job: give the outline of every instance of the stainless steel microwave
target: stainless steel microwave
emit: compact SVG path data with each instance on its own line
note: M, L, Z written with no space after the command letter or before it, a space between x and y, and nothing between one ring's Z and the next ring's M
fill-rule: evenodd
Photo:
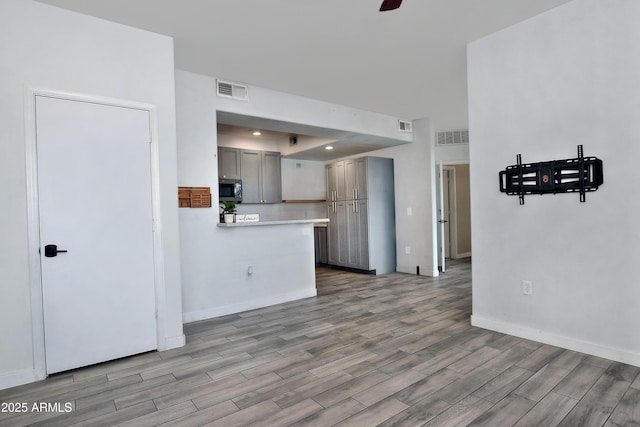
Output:
M235 201L241 204L242 200L242 181L238 179L219 178L219 201Z

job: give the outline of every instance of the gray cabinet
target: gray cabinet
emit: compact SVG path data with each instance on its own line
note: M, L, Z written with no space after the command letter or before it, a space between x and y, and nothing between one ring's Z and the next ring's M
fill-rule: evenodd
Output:
M241 173L243 197L242 204L253 203L261 203L262 198L260 170L261 168L261 151L245 150L240 150L241 168Z
M338 200L360 199L367 198L367 158L360 158L358 159L352 159L331 163L326 166L327 176L327 200L331 201Z
M345 187L346 199L363 199L367 198L367 162L366 158L348 160L344 161L345 177Z
M330 219L327 231L328 264L336 265L346 265L348 257L347 217L346 201L336 201L328 204L328 210L327 217Z
M262 203L282 203L282 196L281 161L281 154L278 152L261 152L261 181Z
M218 176L222 178L235 179L240 179L240 150L236 148L224 147L218 147Z
M367 199L359 199L347 201L347 224L348 242L349 248L347 262L350 267L363 270L370 270L369 256L368 229Z
M219 176L225 178L242 179L243 185L243 203L282 203L281 174L281 154L277 152L242 149L226 147L218 147L218 160Z
M315 255L315 262L318 263L324 264L328 263L327 240L327 227L322 226L314 227L314 233Z
M373 157L365 157L331 163L326 166L327 180L328 216L330 220L328 227L328 260L329 264L382 274L395 271L396 265L394 186L393 160Z
M341 200L345 200L346 195L345 172L345 162L336 162L326 166L327 178L327 195L326 199L329 201Z

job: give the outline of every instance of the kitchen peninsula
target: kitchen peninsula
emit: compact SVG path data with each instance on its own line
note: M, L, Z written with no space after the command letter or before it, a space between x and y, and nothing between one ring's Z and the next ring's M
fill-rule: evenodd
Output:
M203 286L190 311L183 313L185 322L198 320L245 311L294 300L316 296L314 237L314 225L328 223L328 219L311 219L271 220L227 224L217 223L214 228L201 226L213 217L203 210L183 209L180 213L191 218L191 222L181 230L183 238L193 246L202 247L202 252L214 250L216 258L212 259L194 254L193 258L184 259L185 275L209 286ZM215 307L205 301L215 301Z

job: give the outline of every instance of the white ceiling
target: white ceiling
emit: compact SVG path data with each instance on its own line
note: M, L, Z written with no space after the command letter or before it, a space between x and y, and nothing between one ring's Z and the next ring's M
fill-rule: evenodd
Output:
M399 10L379 13L380 0L40 0L43 2L174 37L176 67L184 70L386 114L409 120L428 117L442 130L467 127L466 57L465 45L469 42L569 1L565 0L405 0Z

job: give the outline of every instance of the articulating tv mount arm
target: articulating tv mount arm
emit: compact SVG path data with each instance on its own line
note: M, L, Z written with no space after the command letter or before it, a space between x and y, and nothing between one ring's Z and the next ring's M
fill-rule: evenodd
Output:
M499 172L500 186L500 191L512 195L519 195L520 205L524 204L524 194L552 194L576 192L580 192L580 202L586 202L585 192L596 191L603 182L603 171L602 160L595 157L583 157L583 145L578 145L578 157L573 159L557 160L543 162L522 164L521 155L517 153L517 164L509 166L504 170Z

